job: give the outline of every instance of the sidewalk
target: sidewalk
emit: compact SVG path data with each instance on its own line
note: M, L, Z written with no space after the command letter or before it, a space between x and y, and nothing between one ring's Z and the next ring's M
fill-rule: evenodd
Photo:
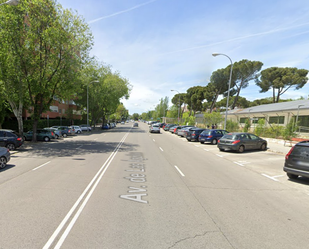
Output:
M268 144L267 147L267 151L268 151L285 155L288 153L294 144L292 142L292 144L288 142L284 143L286 142L282 139L266 138L262 138L266 140Z

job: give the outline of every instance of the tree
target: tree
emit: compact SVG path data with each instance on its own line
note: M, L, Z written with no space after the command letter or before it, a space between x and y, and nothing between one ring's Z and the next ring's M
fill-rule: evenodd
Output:
M214 108L219 95L223 94L223 93L228 91L229 73L229 72L226 67L225 69L219 69L213 72L210 79L210 82L206 87L204 95L205 99L210 103L211 103L210 108L210 114Z
M209 126L213 124L217 124L221 123L224 119L224 117L218 112L213 112L211 113L205 113L204 115L204 119L205 125L209 125Z
M287 67L283 68L276 67L272 67L266 69L262 71L260 79L256 79L256 84L261 88L260 93L266 92L272 88L273 94L273 103L279 102L280 96L286 92L289 88L293 87L297 90L303 87L307 83L308 79L307 75L309 70L303 69L291 68Z
M132 119L136 121L139 120L140 116L138 113L134 113L132 116Z
M76 89L80 87L78 79L83 63L88 60L93 38L88 25L85 22L83 18L68 10L63 9L61 5L57 4L55 0L25 0L16 6L14 11L7 5L5 15L1 17L0 21L1 29L1 40L5 42L5 46L1 48L1 60L3 60L3 54L8 51L9 55L12 60L13 66L9 63L3 63L6 79L1 79L12 82L16 93L22 95L21 92L26 92L28 100L32 110L33 130L36 131L38 122L42 113L48 110L55 96L66 100L71 98ZM33 131L33 140L36 141L36 133ZM18 100L23 102L25 97L24 95ZM20 110L21 103L17 109Z
M245 59L238 62L235 62L233 65L232 77L233 85L230 87L234 87L234 88L236 95L230 109L234 109L238 100L238 99L241 89L246 88L251 80L255 80L259 77L259 73L263 65L263 63L258 61L250 61ZM227 67L230 69L231 65Z
M186 98L185 100L189 107L191 111L190 112L190 116L192 111L193 111L193 116L196 112L197 111L202 111L203 105L204 104L202 104L205 98L204 95L204 90L205 88L201 86L194 86L196 87L192 87L187 90Z
M186 93L180 93L178 94L179 93L175 94L171 101L176 107L180 109L181 106L185 103L186 103ZM180 113L179 115L180 117L183 115L181 115L183 112L183 110L178 112Z

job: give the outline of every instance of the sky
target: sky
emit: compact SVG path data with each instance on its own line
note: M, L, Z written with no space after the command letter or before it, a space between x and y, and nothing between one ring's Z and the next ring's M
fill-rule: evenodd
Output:
M184 93L192 86L206 86L209 82L212 72L230 65L229 57L233 63L245 59L253 61L260 61L264 64L262 70L271 67L296 67L300 69L309 69L309 6L307 0L256 0L252 1L244 0L89 0L57 0L64 8L76 11L88 24L94 37L94 45L91 51L91 55L96 57L98 61L110 65L114 71L120 72L121 76L129 80L132 87L129 100L121 100L130 114L147 112L154 109L160 102L162 98L168 97L170 101L177 92ZM260 93L260 89L254 82L250 82L248 87L241 90L240 95L251 101L267 97L272 97L272 92ZM281 96L282 99L307 97L309 93L309 82L300 90L291 89ZM211 56L215 52L223 54L228 56Z

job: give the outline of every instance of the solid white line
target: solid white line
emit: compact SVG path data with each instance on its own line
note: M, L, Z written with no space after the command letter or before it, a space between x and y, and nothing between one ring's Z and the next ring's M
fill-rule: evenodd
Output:
M38 169L50 163L52 161L49 161L45 163L31 170L33 170L33 171Z
M162 152L163 152L163 149L160 147L159 147Z
M174 166L180 174L184 177L185 176L177 166L176 165Z
M115 149L105 162L97 173L88 185L82 194L78 199L70 210L57 228L53 234L44 246L43 249L45 249L49 248L56 238L67 222L79 204L93 184L96 180L98 180L97 181L90 192L89 192L87 197L84 201L82 206L79 208L80 212L90 197L95 188L107 169L116 154L125 140L129 133L127 133L122 139ZM72 220L62 236L61 237L57 244L55 248L60 248L70 230L73 226L80 213L77 212L74 217L75 219ZM99 178L97 177L101 174ZM73 221L74 220L74 223L72 223Z

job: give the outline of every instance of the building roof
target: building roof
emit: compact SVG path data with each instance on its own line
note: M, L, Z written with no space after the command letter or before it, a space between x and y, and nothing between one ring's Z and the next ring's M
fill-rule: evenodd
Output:
M295 111L305 109L309 109L309 100L297 100L295 101L281 102L277 103L267 104L256 106L250 107L242 110L238 109L232 110L227 113L231 114L246 114L259 113L278 112L282 112Z

